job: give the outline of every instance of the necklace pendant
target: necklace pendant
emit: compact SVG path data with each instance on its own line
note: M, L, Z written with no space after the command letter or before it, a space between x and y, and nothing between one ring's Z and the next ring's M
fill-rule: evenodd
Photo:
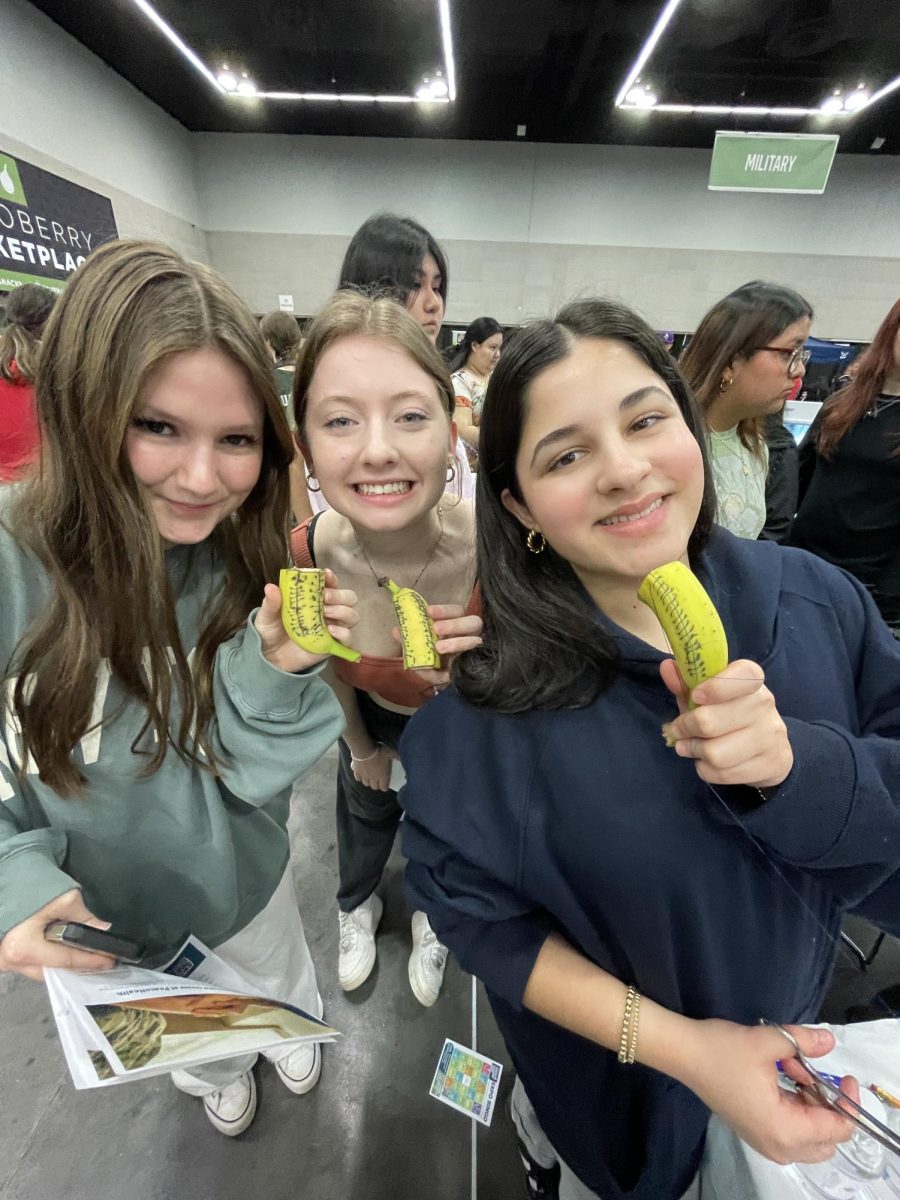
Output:
M749 467L746 463L742 461L742 469L744 477L749 477L750 473Z

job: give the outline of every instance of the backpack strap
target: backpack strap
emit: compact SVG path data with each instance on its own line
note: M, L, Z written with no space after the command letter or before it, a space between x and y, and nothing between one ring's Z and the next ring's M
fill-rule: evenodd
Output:
M296 527L291 531L290 540L291 554L294 566L300 568L315 568L314 547L314 529L320 513L316 513Z

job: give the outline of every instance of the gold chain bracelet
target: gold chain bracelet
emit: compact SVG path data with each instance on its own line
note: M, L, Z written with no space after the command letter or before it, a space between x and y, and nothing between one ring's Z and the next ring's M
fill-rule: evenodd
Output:
M618 1061L623 1064L633 1064L635 1059L641 996L634 986L630 984L626 994L624 1014L618 1053Z

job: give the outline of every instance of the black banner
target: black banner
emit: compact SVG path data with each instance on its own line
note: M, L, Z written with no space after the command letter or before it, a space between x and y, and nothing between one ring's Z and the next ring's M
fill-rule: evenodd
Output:
M9 290L24 283L35 283L60 291L68 278L97 246L118 236L111 201L105 197L0 151L0 290Z

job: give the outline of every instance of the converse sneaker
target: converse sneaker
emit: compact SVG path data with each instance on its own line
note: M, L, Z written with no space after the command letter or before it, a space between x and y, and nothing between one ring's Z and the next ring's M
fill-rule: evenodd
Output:
M419 1002L426 1007L431 1007L437 1001L441 989L448 951L446 947L439 942L424 912L418 911L413 914L411 926L413 942L413 948L409 960L408 971L409 981L413 992Z
M376 960L375 933L382 915L383 905L379 897L375 893L350 913L339 912L339 981L343 991L351 991L361 986L370 975Z
M215 1128L226 1136L233 1137L240 1135L250 1126L256 1114L257 1106L257 1088L252 1070L244 1073L236 1080L222 1089L202 1097L207 1117Z
M321 1050L319 1042L302 1045L283 1057L275 1061L274 1066L279 1077L286 1087L295 1094L302 1095L312 1090L318 1081L321 1073Z

